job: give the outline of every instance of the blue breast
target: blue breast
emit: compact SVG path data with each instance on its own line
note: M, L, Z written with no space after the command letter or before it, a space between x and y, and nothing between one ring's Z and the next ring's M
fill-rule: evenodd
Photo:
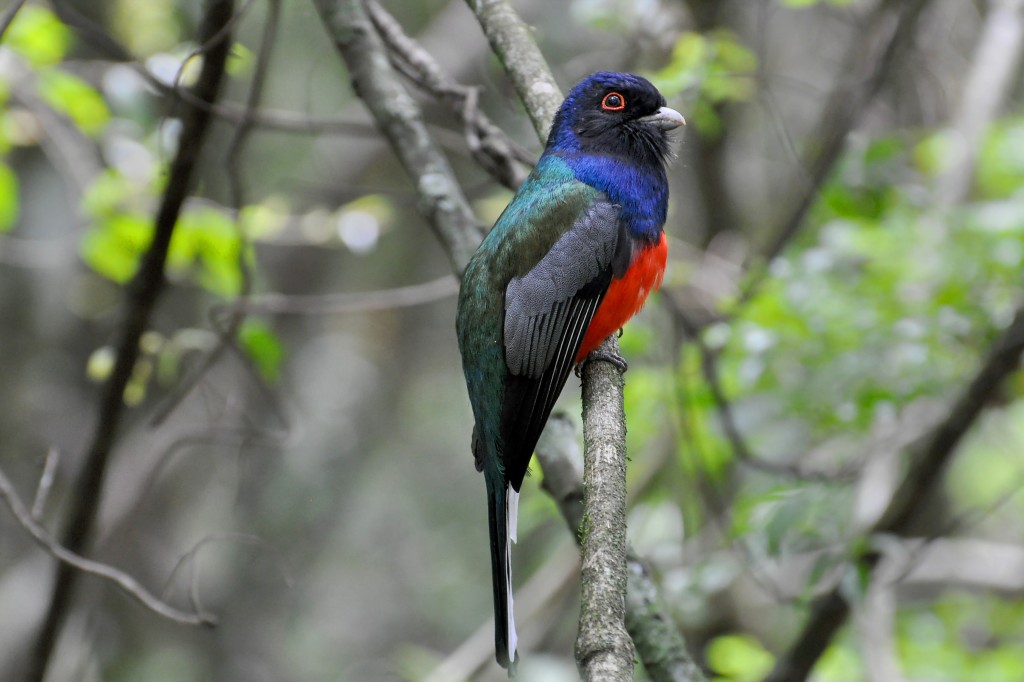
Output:
M626 225L628 233L635 238L654 242L658 240L667 215L668 186L665 172L662 167L639 166L615 156L574 152L556 152L573 171L577 179L607 194L613 202L621 207L621 218Z

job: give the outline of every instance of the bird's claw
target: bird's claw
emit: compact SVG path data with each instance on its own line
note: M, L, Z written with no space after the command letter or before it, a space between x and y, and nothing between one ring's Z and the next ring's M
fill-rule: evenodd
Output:
M586 358L575 367L575 375L581 378L583 369L588 363L594 360L604 360L616 366L620 373L625 373L628 369L628 364L625 359L616 353L599 350L594 350Z

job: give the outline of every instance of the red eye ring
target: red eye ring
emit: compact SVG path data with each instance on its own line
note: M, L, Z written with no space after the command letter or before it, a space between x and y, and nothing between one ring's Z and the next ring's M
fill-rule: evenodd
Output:
M626 105L626 100L619 92L610 92L603 97L601 104L602 111L621 111L625 109Z

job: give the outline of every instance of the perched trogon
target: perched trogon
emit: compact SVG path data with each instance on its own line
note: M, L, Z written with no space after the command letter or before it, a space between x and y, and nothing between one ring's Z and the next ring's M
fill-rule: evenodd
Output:
M515 541L518 497L536 443L570 371L611 334L619 330L642 306L649 293L660 285L668 254L664 230L668 193L665 165L670 152L668 133L685 122L648 80L631 74L599 72L586 77L571 90L556 115L543 155L470 261L462 279L456 325L464 372L475 421L471 445L477 469L484 473L488 499L497 661L513 675L518 658L510 572L510 542Z

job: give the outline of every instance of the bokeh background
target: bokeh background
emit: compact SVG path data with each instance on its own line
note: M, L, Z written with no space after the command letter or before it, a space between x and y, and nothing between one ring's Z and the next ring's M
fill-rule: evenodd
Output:
M715 680L760 680L799 631L812 596L842 583L855 613L812 674L822 682L1024 680L1024 382L1012 380L977 421L905 537L863 538L904 471L903 450L942 420L1024 295L1024 122L1019 64L1024 12L1017 0L514 0L564 88L595 69L629 70L649 76L689 121L671 170L670 263L664 287L620 339L626 359L631 542L646 559L692 654ZM503 679L491 656L491 599L484 488L469 451L471 421L454 334L455 287L448 258L417 208L417 192L365 111L311 2L280 1L258 123L247 133L237 167L227 163L238 120L217 116L170 253L169 279L124 398L129 407L103 488L98 532L87 556L123 569L172 604L215 613L221 624L212 630L169 623L96 578L84 578L50 667L50 680L423 680L456 650L469 657L473 680ZM41 521L57 534L97 419L100 387L110 374L124 291L145 248L180 124L167 86L194 78L199 2L191 0L29 1L0 43L0 467L29 504L48 458L57 465ZM578 593L576 549L535 468L523 494L515 570L520 592L523 680L572 680ZM381 1L458 82L479 88L479 106L532 157L542 148L471 10L461 0ZM0 679L21 680L52 589L55 561L0 507ZM512 196L474 162L451 111L411 83L484 228ZM253 80L273 0L240 4L224 103L240 113ZM869 586L846 561L863 541L883 546L895 569ZM231 345L221 344L222 321L243 292L255 302ZM571 379L560 407L578 423L579 383ZM380 306L360 294L415 286Z

